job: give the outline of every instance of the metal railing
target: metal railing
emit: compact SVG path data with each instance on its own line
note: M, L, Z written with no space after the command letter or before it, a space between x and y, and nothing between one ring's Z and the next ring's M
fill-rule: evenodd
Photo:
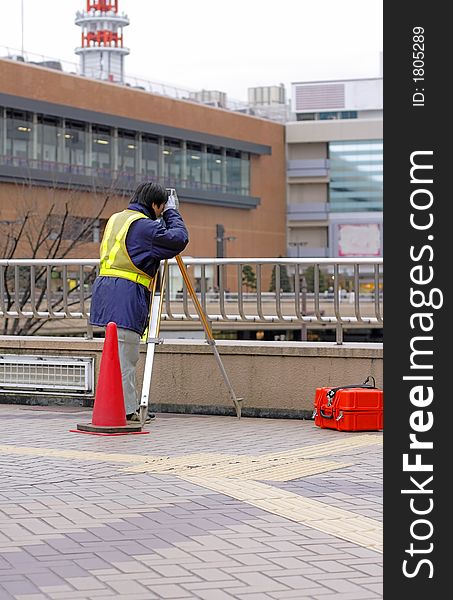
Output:
M153 81L131 74L126 74L123 82L117 81L110 82L118 85L130 87L142 90L176 99L205 104L206 102L197 101L194 94L201 91L194 88L182 87L168 82L158 81ZM66 60L54 57L50 57L40 54L0 45L0 58L4 58L16 60L21 62L34 64L40 66L56 68L66 73L83 76L78 62ZM222 108L233 111L245 110L248 106L248 102L241 100L227 98L225 106L219 106ZM99 71L99 77L89 76L86 78L105 80Z
M184 262L203 308L214 329L234 329L299 328L305 333L308 327L336 328L336 342L342 343L344 329L353 327L370 328L383 328L383 276L382 259L348 258L183 258ZM88 323L92 285L98 273L99 263L98 259L33 259L0 260L0 334L31 335L44 328L49 331L52 323L62 319L85 320L88 336L93 335ZM199 321L198 315L181 276L175 259L168 261L169 267L162 318L163 323L182 326Z

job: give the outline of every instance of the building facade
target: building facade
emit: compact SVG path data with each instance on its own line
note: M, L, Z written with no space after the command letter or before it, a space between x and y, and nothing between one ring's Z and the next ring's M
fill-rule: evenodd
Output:
M285 200L285 154L284 125L274 122L203 105L185 100L178 100L122 85L99 81L8 59L0 61L0 220L3 224L18 223L26 211L43 216L51 210L53 220L61 219L67 213L74 226L88 219L96 219L99 224L97 233L78 252L79 256L96 256L103 225L110 214L125 207L132 191L140 181L155 180L167 187L176 187L181 202L181 212L189 228L190 242L185 254L200 257L216 256L217 248L216 232L219 224L223 225L226 236L234 241L228 244L227 256L284 256L286 247Z
M380 77L354 80L340 80L292 83L292 109L298 121L315 120L356 119L383 118L383 79Z
M383 253L383 131L382 104L382 79L293 84L292 100L296 121L286 123L287 165L287 195L288 257L381 257Z

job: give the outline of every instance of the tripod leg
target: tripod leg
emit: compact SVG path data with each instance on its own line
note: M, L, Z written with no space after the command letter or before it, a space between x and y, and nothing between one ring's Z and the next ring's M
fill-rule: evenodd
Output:
M241 403L243 400L243 398L237 398L236 396L225 369L214 340L208 340L208 344L211 345L215 358L229 391L230 397L232 400L236 411L236 415L240 420L241 416Z
M237 398L236 396L225 369L218 351L208 320L198 299L186 270L185 266L180 255L176 255L176 260L182 276L199 316L204 328L207 338L207 342L212 348L215 358L225 382L234 405L238 419L241 419L241 403L244 398Z
M160 324L160 319L162 308L163 296L166 272L167 268L167 261L165 261L164 269L162 277L159 292L154 285L152 296L148 330L147 349L144 372L141 397L139 409L140 419L143 426L148 410L151 381L155 350L156 344L160 343L158 339Z

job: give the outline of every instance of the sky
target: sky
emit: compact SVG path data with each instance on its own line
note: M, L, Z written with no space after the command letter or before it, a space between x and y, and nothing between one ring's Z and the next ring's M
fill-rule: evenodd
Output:
M214 0L119 0L119 9L129 17L130 25L124 28L124 43L131 51L125 59L125 74L149 81L164 82L186 89L207 89L225 91L230 99L247 100L247 87L284 84L289 98L292 82L373 77L380 76L380 55L383 45L383 0L230 0L222 2ZM13 49L57 59L79 64L73 49L80 45L81 30L74 22L76 12L86 7L86 0L10 0L2 5L0 28L0 56L6 56ZM31 61L40 58L28 56Z

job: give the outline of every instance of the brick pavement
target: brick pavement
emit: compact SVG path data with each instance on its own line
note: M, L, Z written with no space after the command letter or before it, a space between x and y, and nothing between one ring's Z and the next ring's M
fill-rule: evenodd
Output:
M104 600L118 597L125 600L182 599L220 600L311 599L365 600L382 597L382 432L344 433L316 428L311 421L172 415L161 415L148 426L150 436L99 437L68 432L78 423L90 421L91 410L0 405L0 600Z

